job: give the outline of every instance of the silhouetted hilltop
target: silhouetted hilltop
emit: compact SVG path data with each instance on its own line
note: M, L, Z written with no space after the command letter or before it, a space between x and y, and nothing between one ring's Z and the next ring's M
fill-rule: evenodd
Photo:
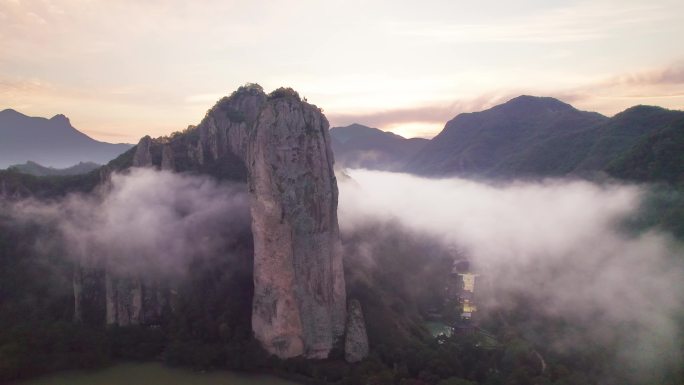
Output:
M37 176L58 176L77 175L86 174L101 167L101 165L91 162L79 162L78 164L65 168L61 168L46 167L32 161L27 161L26 163L11 166L8 168L21 173Z
M94 140L73 127L68 118L60 114L49 119L38 117L30 117L11 109L0 111L0 168L31 161L50 167L62 168L71 166L80 162L92 162L100 164L105 164L130 148L131 144L113 144Z
M345 167L377 169L386 170L398 170L426 144L429 140L421 138L414 138L408 139L390 132L383 131L376 128L372 128L359 124L353 124L348 126L331 128L330 133L332 140L332 145L337 165Z
M570 174L589 174L606 171L609 164L623 155L646 137L667 127L678 119L684 118L684 112L667 110L659 107L639 106L633 107L611 118L592 112L581 111L554 98L526 96L521 96L485 111L460 114L447 123L443 131L429 142L403 169L409 172L424 175L451 175L497 177L531 177L560 176Z

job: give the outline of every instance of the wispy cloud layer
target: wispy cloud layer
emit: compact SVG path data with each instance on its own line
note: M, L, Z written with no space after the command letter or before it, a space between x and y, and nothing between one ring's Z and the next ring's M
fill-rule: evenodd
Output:
M642 100L623 96L660 96L658 104L681 107L681 89L671 83L682 77L680 68L638 79L617 79L625 73L637 73L683 59L674 36L684 36L684 2L672 0L657 0L646 3L636 0L480 2L460 0L430 0L426 3L350 0L273 2L264 0L245 2L211 0L200 3L179 0L138 2L127 0L0 0L0 108L16 108L33 115L67 114L83 131L116 132L134 142L143 134L162 135L198 122L217 96L226 95L245 82L258 82L267 89L290 85L327 112L335 125L355 121L409 134L425 124L435 131L456 113L486 107L506 96L524 93L573 96L583 101L581 107L609 114ZM599 83L607 78L623 82L619 87ZM644 90L643 81L654 83Z
M632 4L628 2L620 6L610 2L584 2L577 4L553 9L536 14L526 15L516 15L509 20L492 20L475 23L403 23L389 24L387 27L399 35L405 36L434 39L446 42L471 43L501 42L514 43L555 43L582 42L613 37L622 30L629 28L637 28L654 23L678 19L671 13L671 9L664 4L651 3L647 4Z
M481 111L507 101L522 94L531 94L541 96L552 96L583 109L594 110L610 115L621 111L635 104L652 104L674 109L684 109L684 63L679 62L660 68L620 74L566 89L553 89L542 87L524 87L485 94L472 98L462 99L452 103L437 104L411 108L385 110L355 114L327 114L333 125L342 126L354 123L358 123L395 131L401 131L403 126L411 125L414 132L421 132L421 136L432 137L442 130L445 123L461 113ZM426 128L420 131L421 124Z
M54 226L56 241L63 243L67 257L87 266L107 266L114 271L144 273L151 275L161 274L167 278L183 275L192 259L208 257L221 253L227 256L232 252L228 246L241 236L249 233L249 216L248 199L243 185L217 184L211 178L176 174L145 169L134 169L126 174L114 174L109 184L100 187L95 193L90 195L72 194L63 199L47 202L31 199L17 202L9 208L8 214L23 222L36 222L46 226Z
M471 99L454 102L449 104L407 108L403 108L356 114L351 113L345 114L329 113L328 117L333 126L343 126L358 123L373 127L379 127L397 132L407 125L413 125L412 129L402 133L410 137L417 136L433 136L442 128L445 123L453 118L459 113L476 111L480 111L506 101L515 96L511 94L500 95L496 94L490 94ZM420 130L421 125L428 130Z

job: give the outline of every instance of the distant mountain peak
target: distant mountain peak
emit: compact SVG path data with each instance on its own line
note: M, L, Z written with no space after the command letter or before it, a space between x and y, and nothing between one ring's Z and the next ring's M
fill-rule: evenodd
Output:
M329 130L333 136L342 143L344 143L353 138L361 136L376 134L384 134L385 132L379 129L370 127L358 123L354 123L347 126L341 127L333 127Z
M69 122L69 120L65 115L61 114L58 114L49 119L52 121L64 121Z
M371 127L361 124L357 123L353 123L345 127L347 128L362 129L366 129L371 128Z
M518 109L544 109L554 111L568 111L575 110L574 107L553 97L544 97L528 95L523 95L516 97L501 105L501 107L510 107Z
M357 123L354 123L344 127L334 127L330 129L330 134L337 164L346 167L355 167L386 170L398 170L427 143L428 139L416 138L408 139L388 131L384 131Z
M64 128L70 128L75 130L71 124L69 118L62 114L57 114L48 120L52 123L57 127Z
M653 113L658 113L663 112L668 110L660 106L642 105L637 105L628 108L621 112L615 115L618 116L634 114Z
M555 98L522 95L484 111L458 115L448 123L443 131L433 139L410 160L403 170L424 175L441 175L456 174L465 176L514 178L536 176L582 175L605 171L610 162L624 154L637 143L679 120L684 121L684 111L674 111L652 106L638 106L632 107L610 118L595 112L581 111Z
M23 164L18 164L10 166L9 169L22 173L37 176L57 176L74 175L85 174L95 170L101 167L100 165L92 162L79 162L78 164L65 168L56 168L44 166L34 161L30 160Z
M493 176L516 172L522 173L543 168L535 159L552 159L540 150L549 141L563 142L561 138L584 131L609 119L597 113L581 111L555 98L521 95L505 103L483 111L459 115L447 123L444 130L423 147L405 167L405 171L423 174L441 174L480 175ZM563 160L575 154L570 153Z
M13 116L23 117L27 116L13 109L9 108L1 111L0 110L0 115L5 116Z
M615 115L612 120L619 122L630 122L632 127L637 127L640 125L646 125L650 126L657 125L663 125L671 123L676 120L682 119L683 111L671 110L656 106L642 105L638 105L629 108Z
M0 110L0 169L24 162L29 159L41 165L60 168L69 167L81 161L90 161L105 164L132 146L124 144L113 144L97 141L89 137L72 126L68 118L62 114L57 114L51 118L37 117L30 117L12 109Z

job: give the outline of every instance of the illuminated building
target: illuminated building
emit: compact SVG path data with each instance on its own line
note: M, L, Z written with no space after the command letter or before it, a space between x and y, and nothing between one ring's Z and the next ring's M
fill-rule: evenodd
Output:
M475 279L478 275L479 274L467 273L459 273L461 274L457 274L462 277L463 283L463 290L474 294Z
M475 279L479 274L467 273L460 273L458 274L461 278L463 284L460 296L460 301L462 308L461 318L465 320L470 320L475 312L478 310L474 302L475 283Z

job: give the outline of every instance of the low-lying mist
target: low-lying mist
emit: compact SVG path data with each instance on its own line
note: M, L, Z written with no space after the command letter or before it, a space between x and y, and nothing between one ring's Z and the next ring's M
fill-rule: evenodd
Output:
M515 310L528 317L531 326L537 316L566 325L553 338L545 341L549 349L561 351L584 348L594 344L603 344L615 347L613 366L623 368L635 376L653 374L667 366L681 364L678 343L682 310L684 306L684 253L681 246L671 236L654 230L638 233L628 231L625 223L638 214L646 187L620 184L595 184L587 181L556 179L533 182L490 183L461 179L427 179L403 174L362 170L347 170L348 178L340 178L340 224L343 234L372 223L397 223L412 234L422 234L435 239L456 258L468 257L473 269L480 274L480 288L488 293L479 305L487 312L505 312Z
M681 342L684 307L684 252L680 243L666 233L652 230L638 232L624 225L638 215L647 187L612 183L600 184L577 180L552 179L536 182L488 183L462 179L427 179L404 174L350 169L350 178L340 177L339 221L346 253L345 260L350 290L364 290L356 278L374 269L391 269L383 278L389 287L423 298L439 290L438 280L427 282L436 269L444 270L443 263L427 267L418 274L417 265L434 256L444 262L446 255L469 260L478 277L480 313L529 325L521 334L551 352L578 351L597 345L610 347L612 371L625 371L625 376L649 378L670 366L681 364ZM248 195L244 184L219 183L212 178L134 168L127 173L115 174L92 194L75 194L53 201L24 200L13 204L8 213L16 220L52 229L39 237L35 248L44 254L63 249L65 256L85 266L104 267L118 273L171 277L183 275L192 261L204 257L207 265L234 253L244 256L251 243ZM393 256L399 254L425 254L408 265L386 266ZM385 304L400 314L401 304Z
M182 275L193 258L209 257L221 252L245 232L249 232L250 219L246 187L241 184L218 183L211 178L137 168L123 174L113 174L109 183L99 187L93 195L72 194L62 199L52 201L24 200L12 205L11 214L15 219L54 227L55 238L38 240L37 248L46 252L57 243L65 250L66 256L86 266L106 266L108 270L124 274L161 275L170 277Z

